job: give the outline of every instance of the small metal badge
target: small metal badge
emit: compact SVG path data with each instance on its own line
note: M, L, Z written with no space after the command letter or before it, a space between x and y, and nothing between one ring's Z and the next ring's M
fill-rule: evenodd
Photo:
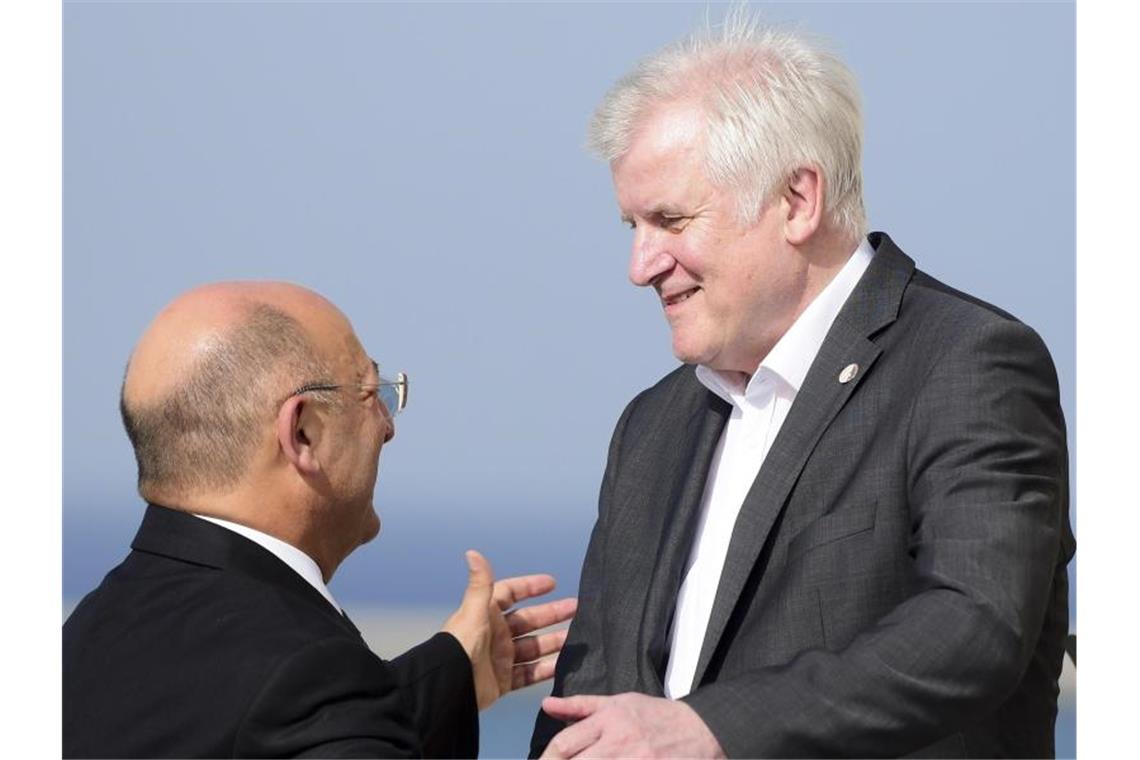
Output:
M841 384L845 384L851 381L857 374L859 370L859 366L855 363L851 363L844 368L839 375L838 379Z

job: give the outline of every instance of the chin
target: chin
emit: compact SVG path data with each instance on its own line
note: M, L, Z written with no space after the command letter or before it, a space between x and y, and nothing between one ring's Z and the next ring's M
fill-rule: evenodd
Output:
M370 506L369 511L362 534L361 545L365 544L375 539L381 531L381 521L374 508Z
M706 347L693 344L685 341L683 337L678 336L674 336L672 347L673 355L680 361L687 364L706 364L710 357L710 353Z

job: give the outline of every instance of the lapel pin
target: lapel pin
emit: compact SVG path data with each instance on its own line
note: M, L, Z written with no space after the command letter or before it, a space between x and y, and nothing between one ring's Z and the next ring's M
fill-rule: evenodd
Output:
M839 375L838 379L841 384L845 384L849 382L857 375L859 368L858 364L854 363L851 363L844 368Z

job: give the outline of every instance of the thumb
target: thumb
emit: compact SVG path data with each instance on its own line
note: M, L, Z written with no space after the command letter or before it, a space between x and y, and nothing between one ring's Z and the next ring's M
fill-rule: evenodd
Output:
M566 698L556 697L545 697L542 702L542 710L553 718L564 721L576 721L588 717L604 705L608 698L600 696L586 695L580 695Z
M476 550L467 550L465 556L469 572L467 585L461 607L474 605L474 609L481 611L490 604L493 590L493 575L489 562Z

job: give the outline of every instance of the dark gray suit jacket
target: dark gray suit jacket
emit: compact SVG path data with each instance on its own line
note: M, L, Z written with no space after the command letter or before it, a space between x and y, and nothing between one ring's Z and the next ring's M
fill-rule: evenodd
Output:
M1066 566L1075 549L1069 524L1066 440L1054 366L1037 333L1012 317L927 277L883 233L873 233L876 255L832 327L738 515L688 703L698 712L730 756L1051 756L1060 670L1068 622ZM662 696L671 618L693 537L710 460L731 409L696 380L693 367L684 365L632 400L616 427L580 585L580 605L557 669L554 694L642 692ZM537 754L563 725L539 713L531 750ZM853 381L840 383L839 373L852 362L860 368Z

